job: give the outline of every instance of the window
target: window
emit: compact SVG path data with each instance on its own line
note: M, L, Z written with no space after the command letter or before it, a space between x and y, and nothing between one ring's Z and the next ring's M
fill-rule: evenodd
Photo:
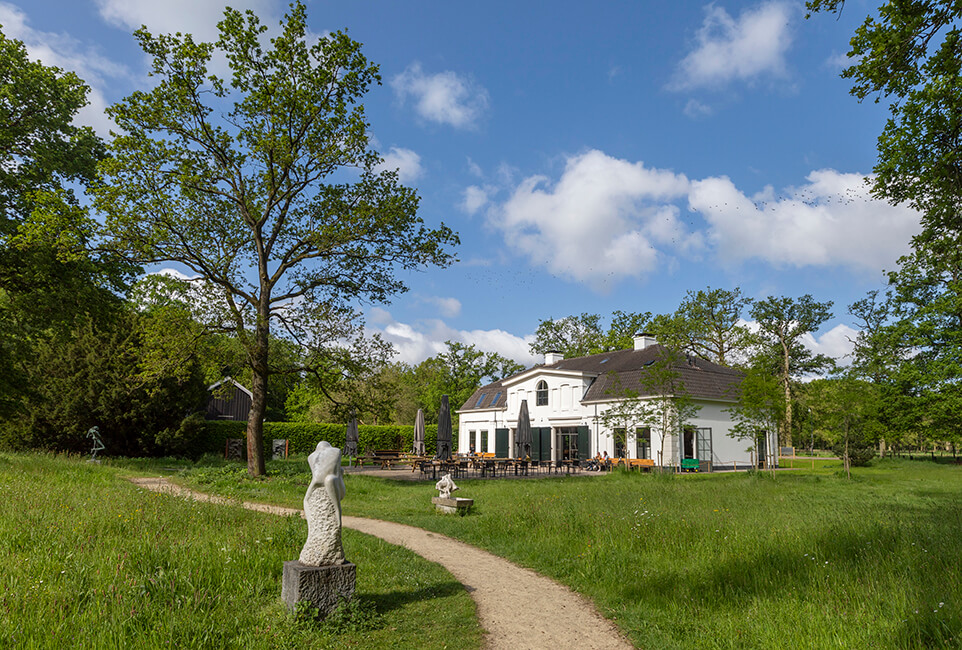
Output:
M495 395L490 405L492 407L496 405L502 394L501 390L495 394Z
M475 408L481 408L485 399L486 395L486 394L482 393L482 395L481 395L476 403Z
M579 460L578 443L578 431L577 427L561 427L556 430L558 434L557 445L559 452L558 458L564 460Z
M644 427L636 429L636 458L642 459L646 459L650 458L651 440L651 431L650 427Z
M712 444L712 432L711 428L698 428L695 430L696 442L696 452L698 460L707 461L711 461L713 453Z
M478 451L481 453L486 453L488 450L488 430L480 430L480 443Z
M613 430L614 440L614 457L619 458L626 457L625 432L625 428L616 428Z
M544 406L548 405L548 390L547 383L543 380L537 384L536 391L536 406Z

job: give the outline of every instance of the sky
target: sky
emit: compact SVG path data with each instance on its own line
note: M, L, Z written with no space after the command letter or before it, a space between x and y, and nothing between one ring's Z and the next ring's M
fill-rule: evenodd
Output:
M820 15L807 20L802 2L705 2L488 0L484 2L307 1L308 27L316 35L345 29L379 68L383 81L363 99L373 140L388 166L420 194L419 216L430 226L446 223L461 236L454 266L400 274L410 290L387 304L362 304L368 329L394 343L398 360L413 364L444 351L447 339L472 344L528 365L542 361L527 349L541 320L585 313L608 315L615 311L672 313L690 289L738 288L749 298L811 294L818 301L832 301L834 317L806 341L813 350L844 359L856 330L846 307L883 283L919 228L919 214L872 199L864 182L876 160L876 140L886 121L886 103L856 102L841 74L852 33L874 6L862 0L846 1L842 16ZM91 87L90 104L77 118L108 138L111 125L102 109L134 91L151 87L147 60L131 33L143 24L153 33L185 32L213 41L224 4L203 0L0 0L0 30L24 42L32 59L77 72ZM233 8L254 10L266 24L277 26L288 5L272 0L233 0Z

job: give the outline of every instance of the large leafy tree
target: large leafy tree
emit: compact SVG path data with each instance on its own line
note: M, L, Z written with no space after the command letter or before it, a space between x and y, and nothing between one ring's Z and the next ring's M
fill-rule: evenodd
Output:
M369 129L361 100L371 85L380 81L377 68L362 55L360 44L338 31L312 42L307 30L305 6L299 2L291 6L278 35L265 45L266 28L253 13L226 9L216 44L195 42L189 35L152 35L142 28L135 35L153 61L152 72L158 83L150 92L136 92L108 110L120 129L101 168L106 183L97 196L115 247L141 263L176 262L190 269L220 300L210 318L231 329L244 346L251 373L253 397L247 432L249 471L254 476L265 472L262 444L270 363L270 334L276 324L321 346L333 320L351 317L345 309L358 299L385 301L406 288L395 271L450 263L457 236L448 228L427 229L416 214L418 199L415 191L398 184L396 173L376 171L382 159L370 148ZM227 80L209 69L215 51L224 54L232 75Z
M673 314L656 316L650 328L660 341L721 365L730 366L747 361L747 355L752 339L749 331L741 319L752 300L743 296L739 287L732 290L709 288L703 290L688 291L678 308Z
M754 303L751 309L751 316L758 326L759 347L753 361L754 365L767 367L778 379L784 400L784 407L780 443L786 445L792 445L792 382L802 375L815 373L831 368L834 362L824 355L813 354L803 343L803 337L807 334L817 331L821 325L832 317L831 308L832 302L817 302L807 294L797 299L782 297L771 297Z
M87 249L94 225L81 207L80 191L94 183L96 165L104 153L104 146L90 128L75 125L75 116L86 105L88 88L75 74L30 59L23 44L0 33L0 415L15 417L29 397L31 369L35 366L40 344L46 345L54 337L68 337L80 320L92 315L101 320L116 317L120 303L115 293L124 287L129 269L110 256Z
M436 422L442 394L448 396L453 410L459 409L478 387L491 381L496 381L517 373L523 370L523 366L495 352L484 352L473 345L452 341L446 341L447 350L426 360L413 369L413 376L418 389L418 404L424 411L426 419L430 424Z
M906 202L922 214L924 231L916 240L916 246L940 246L946 237L958 239L961 223L958 202L962 189L959 181L962 174L962 55L962 5L956 2L890 0L881 4L877 16L868 16L850 41L850 65L841 76L853 80L851 94L859 99L889 100L890 116L878 141L878 161L875 167L874 194L895 203ZM845 0L810 0L806 5L811 12L841 12Z
M541 320L535 333L535 338L529 347L531 353L537 355L552 351L561 352L567 359L615 350L632 348L634 335L646 330L651 320L651 313L624 312L620 310L613 312L608 330L603 327L600 315L584 313L578 316L569 316L558 319Z
M68 203L76 205L78 199L68 183L89 184L95 177L96 162L103 155L103 144L89 127L76 126L73 121L77 112L86 105L87 86L73 73L30 60L23 44L0 33L0 234L8 238L28 219L36 206L38 195L44 192L61 194Z
M889 103L889 118L878 140L878 156L872 180L874 194L893 203L905 203L920 212L922 231L912 240L914 252L899 261L899 270L890 274L892 315L898 325L886 333L898 335L897 346L913 350L900 369L903 383L910 382L930 419L951 436L958 436L961 426L957 415L962 401L959 388L962 373L962 188L962 6L959 2L905 1L883 1L876 13L867 17L851 39L850 65L842 74L853 82L851 93L860 101L870 98ZM811 12L841 12L845 0L811 0L806 4Z

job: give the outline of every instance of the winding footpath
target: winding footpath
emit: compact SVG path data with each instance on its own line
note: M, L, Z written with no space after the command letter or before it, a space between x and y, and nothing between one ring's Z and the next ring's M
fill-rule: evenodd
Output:
M626 649L632 647L611 622L603 618L587 600L569 589L543 576L482 550L446 536L410 526L378 520L345 516L342 520L343 526L378 537L392 544L402 546L427 559L443 566L462 583L476 603L479 623L486 632L484 647L495 650L526 648L555 650L568 647L587 649ZM134 484L146 489L218 504L236 506L237 501L192 491L174 484L162 477L131 479ZM279 515L303 515L301 510L251 502L238 504L247 509Z

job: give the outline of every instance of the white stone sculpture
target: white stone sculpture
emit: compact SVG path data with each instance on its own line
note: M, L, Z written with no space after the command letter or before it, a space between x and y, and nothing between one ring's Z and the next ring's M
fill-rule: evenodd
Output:
M340 501L344 496L346 491L341 464L341 450L333 447L326 441L321 441L309 456L308 461L312 471L312 480L307 490L304 500L304 511L308 526L308 536L299 558L301 563L312 566L324 566L344 564L345 560L341 539L341 518Z
M459 489L452 480L450 474L445 474L436 484L436 489L440 491L439 498L450 498L451 493Z

